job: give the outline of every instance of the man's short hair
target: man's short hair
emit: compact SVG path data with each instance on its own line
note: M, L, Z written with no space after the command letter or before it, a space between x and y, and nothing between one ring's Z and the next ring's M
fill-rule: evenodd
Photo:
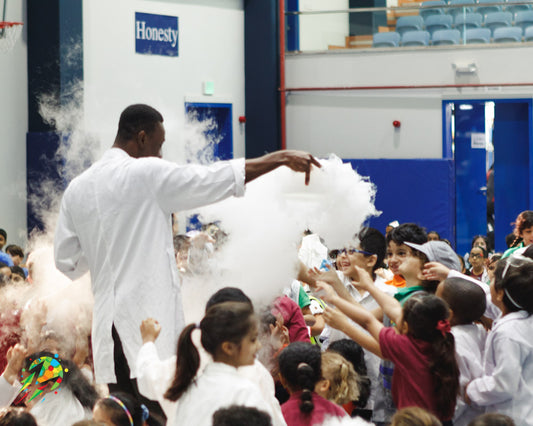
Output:
M2 235L3 236L6 241L7 239L7 234L5 230L0 228L0 235Z
M121 114L118 127L117 138L119 140L125 141L133 139L140 131L144 130L147 134L151 134L155 130L157 123L163 123L163 116L154 108L144 104L135 104L127 107Z

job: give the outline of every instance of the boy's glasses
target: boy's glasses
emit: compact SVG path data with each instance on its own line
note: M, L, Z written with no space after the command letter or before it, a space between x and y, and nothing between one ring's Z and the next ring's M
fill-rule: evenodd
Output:
M374 254L369 252L368 252L354 248L344 248L342 249L333 250L329 253L329 257L333 259L342 254L347 254L352 255L356 253L358 253L362 254L366 256L371 256Z
M470 254L470 258L482 258L484 257L483 254L477 253L473 253L475 254Z

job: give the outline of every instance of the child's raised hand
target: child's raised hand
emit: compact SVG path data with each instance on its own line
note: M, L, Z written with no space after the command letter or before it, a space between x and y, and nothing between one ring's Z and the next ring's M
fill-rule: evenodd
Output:
M161 326L158 321L152 318L148 318L143 320L140 327L141 336L142 336L143 343L154 342L159 335L161 330Z
M318 281L323 281L331 285L338 283L342 284L335 270L331 268L332 267L328 265L325 267L329 270L323 271L316 268L310 269L308 273L312 276Z
M270 324L271 338L271 343L274 351L278 351L280 349L285 345L288 345L290 342L288 328L284 326L282 321L277 320L275 325Z
M354 269L357 271L358 279L351 283L358 289L365 290L367 291L373 284L373 282L372 278L368 272L362 268L354 265Z
M3 373L4 378L12 385L17 379L25 358L27 354L26 348L21 344L17 344L11 347L10 347L6 355L7 362L7 366Z
M315 294L321 299L328 303L333 303L334 298L337 296L337 293L329 283L322 281L317 281L316 284L316 289Z
M422 274L425 280L436 281L441 281L445 280L448 276L450 269L440 263L436 262L429 262L424 265Z
M339 330L343 330L346 326L350 324L349 318L336 308L329 306L327 306L323 313L324 318L326 323L331 327Z

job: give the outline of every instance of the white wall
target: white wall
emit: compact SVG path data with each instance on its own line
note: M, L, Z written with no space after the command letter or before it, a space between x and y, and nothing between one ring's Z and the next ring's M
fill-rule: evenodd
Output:
M339 13L337 14L300 15L299 21L300 51L328 50L328 45L345 46L345 38L349 33L349 13ZM329 0L325 2L322 0L301 0L299 5L300 11L340 10L346 10L349 6L349 0Z
M442 158L442 131L441 104L439 99L421 96L403 97L347 93L297 93L289 95L287 103L287 148L307 150L320 157L333 153L342 158ZM392 124L396 119L402 123L399 129L394 128Z
M172 144L179 144L184 116L184 105L185 101L204 102L222 102L233 103L233 133L234 153L236 157L244 155L244 133L238 122L238 115L244 115L244 16L242 0L188 0L147 1L135 0L91 0L83 2L84 60L84 89L85 127L99 136L105 148L112 145L120 113L127 105L141 102L150 104L160 110L165 118L167 141L164 153L165 157L172 157ZM179 57L135 54L134 12L179 16ZM215 96L202 96L202 83L207 80L214 81Z
M289 93L287 105L287 147L294 149L307 149L319 156L333 151L343 158L442 158L442 116L441 103L443 99L533 98L533 46L527 44L519 47L501 45L473 48L461 46L457 48L387 49L330 52L318 54L289 55L286 61L286 88L386 87L395 86L441 86L463 84L484 84L529 83L528 87L458 88L439 88L388 90L297 91ZM471 76L457 75L451 64L464 65L474 62L479 70ZM395 119L402 123L398 131L391 125Z
M1 154L0 177L0 228L4 228L8 235L8 242L24 246L26 239L26 134L28 126L27 58L26 30L24 27L21 39L19 39L11 52L7 53L0 53L0 150ZM6 20L26 23L26 0L10 0L7 5L6 14Z

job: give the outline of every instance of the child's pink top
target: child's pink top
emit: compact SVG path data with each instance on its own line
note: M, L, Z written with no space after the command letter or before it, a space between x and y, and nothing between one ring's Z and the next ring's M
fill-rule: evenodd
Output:
M271 313L276 316L277 313L281 313L284 321L284 325L288 328L289 334L289 339L291 343L297 341L310 342L309 333L302 312L297 303L287 296L283 296L276 299Z
M383 357L394 363L394 370L392 382L392 397L397 409L413 406L421 407L437 415L436 403L434 395L434 384L429 369L430 360L429 355L432 351L430 343L404 335L397 334L394 328L386 327L381 330L379 337L380 347ZM451 420L455 406L456 401L450 401L450 416L446 418L440 418L441 421Z
M312 392L312 400L315 408L309 413L302 413L299 407L301 400L301 391L291 395L288 401L281 405L281 409L285 420L288 426L310 426L320 424L322 424L325 418L329 416L338 417L344 417L347 415L345 410L338 405L320 396L314 392Z

